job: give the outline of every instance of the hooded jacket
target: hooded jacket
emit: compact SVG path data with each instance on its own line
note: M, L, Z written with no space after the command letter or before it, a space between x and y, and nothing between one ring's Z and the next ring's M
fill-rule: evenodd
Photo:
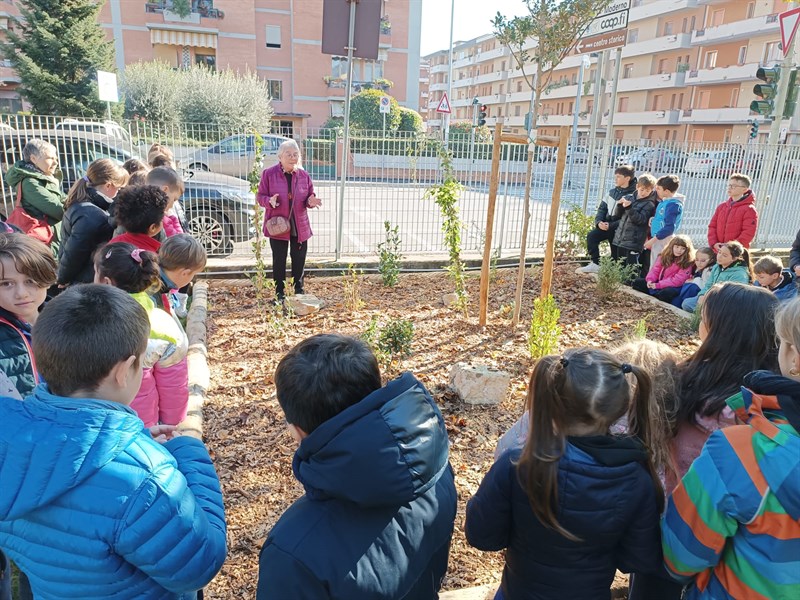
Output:
M739 241L745 248L749 248L755 236L758 223L758 213L755 206L755 197L752 190L747 190L740 200L734 201L731 197L717 207L708 226L708 239L709 245L712 249L718 243L725 243L731 241Z
M673 197L663 199L659 202L650 227L651 236L656 238L662 240L678 232L682 222L683 209L685 197L684 195L676 193Z
M633 177L627 187L623 188L616 186L610 189L607 196L601 200L598 206L595 217L595 228L601 222L609 222L609 231L613 232L620 223L612 219L614 209L618 200L628 195L635 194L636 190L637 178Z
M467 504L465 530L467 541L479 550L494 551L506 549L506 560L501 586L502 596L509 600L550 600L556 598L575 600L609 600L615 570L657 573L661 567L658 508L655 485L646 467L647 453L636 439L607 436L570 437L558 465L558 507L556 514L560 525L583 540L576 542L543 525L533 512L526 491L520 483L517 466L522 450L515 448L504 453L488 472L475 495Z
M736 261L727 267L723 267L717 263L712 267L710 276L701 290L698 295L703 297L716 283L733 282L737 282L745 284L750 284L750 273L747 267L740 261Z
M793 272L787 269L783 269L781 273L781 280L775 288L769 289L776 297L781 302L788 301L798 296L798 289ZM757 281L753 284L760 288L760 285Z
M260 554L257 599L328 600L435 600L446 569L456 509L456 493L452 471L448 462L448 438L441 412L420 382L408 372L320 425L302 441L293 459L293 471L306 493L284 513L269 534Z
M226 556L226 528L219 482L207 451L200 441L183 435L162 445L152 439L132 410L118 403L88 398L65 398L53 395L43 383L24 402L0 397L0 535L0 547L28 575L36 600L91 599L176 599L207 584L219 570Z
M644 198L637 198L635 194L627 196L623 199L631 200L632 204L627 208L618 203L614 209L613 219L619 222L613 240L614 245L637 252L641 252L647 237L649 219L655 214L657 201L656 194L654 190L650 195Z
M42 219L46 217L49 224L54 225L62 220L64 213L64 203L65 197L61 184L61 173L57 170L55 176L48 176L31 163L23 161L18 161L7 170L6 181L14 191L21 181L22 198L21 205L31 216Z
M22 322L13 314L0 308L0 370L7 376L17 389L20 395L24 397L30 393L39 382L39 378L33 358L31 346L31 328L30 324Z
M59 254L58 284L92 283L94 279L94 267L91 256L97 247L108 242L113 237L113 228L109 221L109 209L112 204L107 198L88 186L87 191L88 197L87 201L74 204L69 207L64 216Z
M678 263L674 263L665 268L660 257L654 261L655 262L645 278L647 282L651 282L655 284L655 290L660 290L665 288L674 287L679 288L690 278L692 273L693 263L683 269ZM656 293L653 289L649 293Z
M677 579L694 582L684 597L688 600L764 599L787 600L800 597L800 570L797 566L800 537L800 388L800 382L764 371L757 371L746 375L741 393L727 402L745 424L732 426L713 433L704 448L670 498L662 523L663 548L666 566Z

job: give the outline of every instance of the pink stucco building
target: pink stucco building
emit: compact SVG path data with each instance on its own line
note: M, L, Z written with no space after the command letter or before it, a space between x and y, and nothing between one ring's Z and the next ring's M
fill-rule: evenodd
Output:
M254 70L270 84L277 125L285 134L302 135L307 127L319 127L331 116L343 113L345 89L341 77L346 72L347 60L321 53L323 0L188 0L192 12L183 18L174 11L173 0L106 0L98 19L115 45L117 69L122 74L126 64L160 58L177 68L203 62L217 69ZM379 55L376 61L356 59L354 63L354 81L359 89L365 85L388 88L388 92L402 105L419 110L420 33L422 13L421 0L359 0L380 3L382 16ZM0 0L0 19L18 14L12 2ZM342 10L348 10L347 0L326 0L342 2Z

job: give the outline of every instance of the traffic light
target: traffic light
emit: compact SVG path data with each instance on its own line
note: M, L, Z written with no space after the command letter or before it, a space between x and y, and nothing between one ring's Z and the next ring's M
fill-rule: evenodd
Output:
M774 99L777 94L777 83L780 77L780 66L776 66L769 68L759 67L756 73L756 77L766 83L762 84L755 84L752 92L762 100L753 100L750 105L750 110L758 114L769 116L774 110Z
M750 121L750 131L749 136L752 140L753 139L757 138L758 135L759 125L758 121L754 119Z
M783 113L783 118L792 118L795 112L798 96L797 78L798 74L797 70L792 70L789 77L788 91Z
M479 106L478 122L478 126L484 126L486 123L486 119L488 111L487 105L483 104Z

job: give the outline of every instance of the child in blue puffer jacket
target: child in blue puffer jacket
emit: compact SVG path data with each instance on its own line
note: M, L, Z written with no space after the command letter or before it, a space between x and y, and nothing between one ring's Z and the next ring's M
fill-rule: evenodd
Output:
M545 598L568 598L572 600L610 599L610 588L616 570L653 574L661 573L660 537L657 523L664 503L663 489L643 439L651 439L648 403L652 380L642 368L619 361L607 351L577 348L559 356L546 356L536 364L530 382L527 401L531 424L525 448L514 448L503 453L488 472L474 497L467 504L465 532L468 543L484 551L506 550L506 563L496 600L523 600ZM613 436L608 432L611 425L627 414L630 432L640 436ZM626 374L636 378L635 394Z
M150 324L146 311L128 294L110 286L90 285L73 286L48 303L34 326L33 351L46 384L39 384L24 402L0 397L0 475L0 547L28 575L36 600L54 600L63 598L191 600L219 572L226 555L226 528L219 482L207 450L200 440L177 434L174 426L156 426L148 429L128 406L138 391L142 376L142 357L147 346Z

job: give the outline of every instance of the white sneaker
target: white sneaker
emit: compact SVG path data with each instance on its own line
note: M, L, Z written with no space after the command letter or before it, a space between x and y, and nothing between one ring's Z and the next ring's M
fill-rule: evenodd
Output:
M584 273L598 273L600 268L599 265L591 262L585 266L578 269L579 272Z

